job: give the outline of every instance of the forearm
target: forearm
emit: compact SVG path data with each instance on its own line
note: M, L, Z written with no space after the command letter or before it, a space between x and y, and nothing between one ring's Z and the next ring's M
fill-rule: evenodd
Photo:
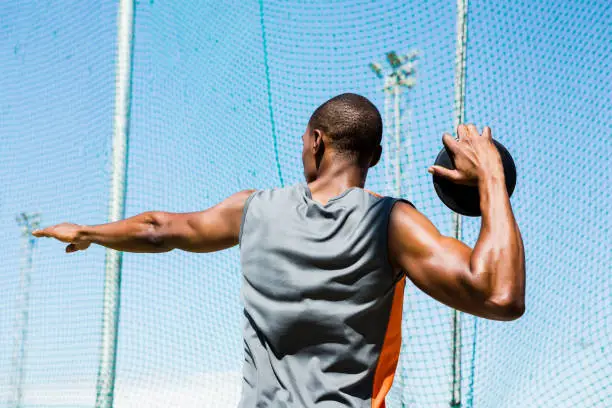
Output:
M492 306L514 309L516 313L521 314L524 307L525 279L524 252L522 240L518 226L513 215L505 184L505 180L502 173L498 175L488 175L479 181L480 204L482 215L482 220L480 234L471 256L470 264L473 275L485 292Z
M147 252L151 253L162 252L166 252L170 249L163 247L156 238L158 236L157 232L160 228L160 224L155 212L145 212L129 218L115 222L92 226L82 226L79 232L79 239L85 240L97 244L120 251L131 252Z

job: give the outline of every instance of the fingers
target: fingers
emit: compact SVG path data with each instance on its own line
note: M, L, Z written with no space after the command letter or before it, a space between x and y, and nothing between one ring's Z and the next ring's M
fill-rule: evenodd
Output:
M483 129L483 131L482 136L488 139L492 139L492 135L490 127L486 126Z
M457 147L458 141L449 134L448 133L444 133L443 135L442 142L449 152L453 154L456 153L458 146Z
M458 139L461 140L467 138L469 133L468 130L467 126L463 124L461 124L457 127L457 131Z
M476 137L480 136L478 130L474 124L468 124L467 127L468 132L470 137Z
M78 250L75 244L70 244L66 247L65 252L68 253L74 252L78 251Z
M429 167L428 172L435 176L438 176L454 181L458 180L460 175L459 174L457 170L454 170L448 169L444 167L436 165Z
M36 237L43 237L54 238L59 239L55 232L53 225L52 227L49 227L32 231L32 235Z
M457 128L457 132L459 140L460 140L469 136L472 137L480 136L481 135L478 131L477 127L473 124L460 124ZM482 136L491 139L492 137L491 131L490 127L486 126L483 129Z
M32 235L36 237L49 237L51 236L47 229L38 229L32 231Z

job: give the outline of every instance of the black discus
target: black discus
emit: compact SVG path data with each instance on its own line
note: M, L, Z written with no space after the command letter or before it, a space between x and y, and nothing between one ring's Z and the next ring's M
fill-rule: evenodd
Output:
M452 210L460 214L468 216L481 216L479 192L477 187L456 184L449 180L434 174L433 179L434 188L437 194L443 203ZM505 147L494 139L493 142L500 154L504 170L507 191L510 197L513 193L516 183L516 168L513 158ZM450 169L455 169L454 164L445 147L443 147L435 161L435 165L441 166Z

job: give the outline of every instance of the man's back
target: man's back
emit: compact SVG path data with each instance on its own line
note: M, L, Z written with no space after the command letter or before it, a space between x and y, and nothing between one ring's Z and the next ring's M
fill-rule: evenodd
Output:
M92 226L64 223L31 232L35 237L52 237L66 243L66 252L84 251L93 243L120 251L157 253L178 249L197 253L219 251L240 244L244 276L243 293L245 308L245 359L242 407L384 407L384 396L390 387L399 352L402 290L405 283L402 273L421 290L449 307L480 317L501 321L518 319L525 312L525 256L521 234L511 209L501 158L487 126L480 135L474 125L457 126L458 140L446 133L442 139L453 160L455 169L432 166L429 172L459 184L478 186L482 216L480 233L473 249L455 238L443 236L427 217L408 204L374 196L362 190L369 169L377 164L381 156L382 120L379 111L367 98L349 93L336 96L315 109L302 136L302 161L307 185L260 192L244 190L203 211L184 213L149 211L120 221Z
M378 197L359 188L350 188L324 205L313 200L307 185L301 184L292 187L255 192L245 204L240 240L243 281L242 296L245 308L245 356L242 407L381 407L395 371L401 342L400 332L404 277L395 277L387 257L387 229L390 211L396 200L388 197Z

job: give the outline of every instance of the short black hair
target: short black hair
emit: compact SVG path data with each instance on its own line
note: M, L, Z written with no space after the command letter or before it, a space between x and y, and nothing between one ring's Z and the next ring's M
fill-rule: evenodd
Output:
M381 144L383 128L382 119L380 113L374 104L364 97L353 93L344 93L325 102L314 111L309 121L309 126L312 130L319 129L329 137L332 147L339 152L356 159L363 159L370 156L377 146Z

